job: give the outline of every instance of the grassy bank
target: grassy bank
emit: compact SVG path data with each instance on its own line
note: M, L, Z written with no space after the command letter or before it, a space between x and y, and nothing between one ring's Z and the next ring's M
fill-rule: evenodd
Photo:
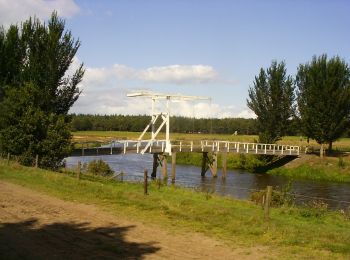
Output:
M296 160L285 166L271 170L267 172L269 174L283 176L296 179L308 179L320 181L345 182L350 182L350 156L338 157L326 157L322 159L315 155L306 155Z
M171 232L201 232L225 241L234 247L266 246L271 248L271 256L277 258L326 258L330 259L339 258L348 259L350 255L350 212L334 212L315 208L311 209L291 207L275 208L271 209L271 220L268 222L263 220L263 213L260 207L245 201L238 201L209 194L200 193L182 188L164 186L159 189L151 183L149 196L144 196L142 184L138 184L114 182L106 179L88 176L83 176L80 181L70 175L25 167L15 164L8 166L0 161L0 180L16 183L63 199L96 205L115 214L124 214L130 219L145 221L160 225Z

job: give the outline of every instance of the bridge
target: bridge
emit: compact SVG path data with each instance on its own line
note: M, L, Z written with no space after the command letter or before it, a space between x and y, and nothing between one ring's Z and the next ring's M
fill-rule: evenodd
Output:
M89 147L87 143L79 148L74 149L71 155L74 156L94 156L120 154L143 154L148 153L153 154L154 161L153 164L152 177L156 177L156 171L158 166L162 164L163 177L167 177L167 172L166 167L163 166L167 164L167 159L170 155L172 159L172 179L175 180L176 170L176 153L185 152L189 152L202 153L202 164L201 175L204 176L208 169L210 169L213 177L217 177L217 162L218 154L220 154L222 159L223 177L226 177L227 169L227 153L242 154L267 155L276 156L289 156L298 157L300 154L300 146L242 142L223 141L203 140L188 141L188 140L170 142L171 148L170 153L166 151L167 140L115 140L108 144L100 147Z
M209 168L213 177L217 177L217 168L218 154L220 153L222 160L223 169L222 170L224 179L226 177L227 169L227 153L248 154L278 156L291 156L295 157L299 156L300 150L300 146L270 144L207 140L183 141L172 141L170 138L170 101L209 100L211 98L196 96L187 96L179 94L167 94L141 91L141 92L132 93L127 95L129 97L136 97L151 98L152 111L151 120L137 140L116 140L107 145L100 147L84 147L73 150L72 156L82 156L124 154L131 153L142 154L149 153L153 154L153 161L152 178L156 177L157 168L160 164L162 167L163 178L167 178L167 158L171 156L172 160L172 164L171 175L173 180L175 180L176 172L176 153L183 152L191 152L202 153L202 163L201 174L203 177ZM165 105L166 111L156 112L156 101L160 102L165 100ZM165 139L160 140L156 137L163 128L165 128ZM151 139L143 139L149 129L151 133Z

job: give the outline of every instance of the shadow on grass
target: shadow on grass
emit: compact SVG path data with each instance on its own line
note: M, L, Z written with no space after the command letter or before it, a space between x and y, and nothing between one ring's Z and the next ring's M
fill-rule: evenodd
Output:
M16 223L0 223L0 259L142 259L145 255L157 252L161 248L154 246L155 242L139 243L125 241L125 234L135 226L114 227L116 226L108 227L90 228L87 223L55 223L42 226L37 225L37 219L30 219L25 221Z

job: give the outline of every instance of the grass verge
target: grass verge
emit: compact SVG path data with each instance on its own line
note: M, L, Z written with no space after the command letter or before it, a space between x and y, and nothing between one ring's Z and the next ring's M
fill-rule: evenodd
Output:
M297 179L309 179L319 181L344 182L350 182L350 157L330 157L320 158L314 155L306 155L288 165L268 171L268 174L283 176L290 178Z
M15 164L6 166L4 162L0 162L0 180L7 181L49 194L65 200L94 204L115 214L122 214L131 219L150 222L161 226L173 232L199 232L223 240L233 247L267 246L271 249L271 254L279 258L338 258L350 259L350 212L342 213L322 210L292 207L272 208L270 221L264 221L262 208L246 201L240 201L177 187L162 186L159 190L155 184L150 185L148 196L143 195L143 188L141 183L125 183L117 182L98 177L82 175L82 179L78 180L72 175L25 167Z

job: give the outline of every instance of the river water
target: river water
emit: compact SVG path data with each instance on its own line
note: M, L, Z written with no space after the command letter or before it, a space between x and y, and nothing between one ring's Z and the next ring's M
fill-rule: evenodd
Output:
M229 196L240 199L249 199L252 191L265 189L269 185L273 186L275 190L287 186L291 181L291 188L290 193L295 194L296 202L299 204L306 203L312 200L322 201L328 204L330 209L342 209L350 207L350 183L317 182L309 180L291 180L282 176L276 176L265 174L254 174L240 170L228 170L226 180L221 179L221 171L218 169L218 178L212 178L209 170L206 174L206 178L202 178L200 173L201 169L195 166L176 165L176 185L194 188L206 192L214 192L220 195ZM149 177L152 169L153 158L151 154L146 154L142 155L138 154L119 154L117 155L91 156L81 157L70 157L66 158L66 167L71 168L76 167L78 161L85 163L95 159L101 159L108 163L113 170L117 173L124 172L124 180L142 180L145 168L149 173ZM157 178L161 178L161 167L158 167ZM168 174L170 177L171 164L168 164Z

